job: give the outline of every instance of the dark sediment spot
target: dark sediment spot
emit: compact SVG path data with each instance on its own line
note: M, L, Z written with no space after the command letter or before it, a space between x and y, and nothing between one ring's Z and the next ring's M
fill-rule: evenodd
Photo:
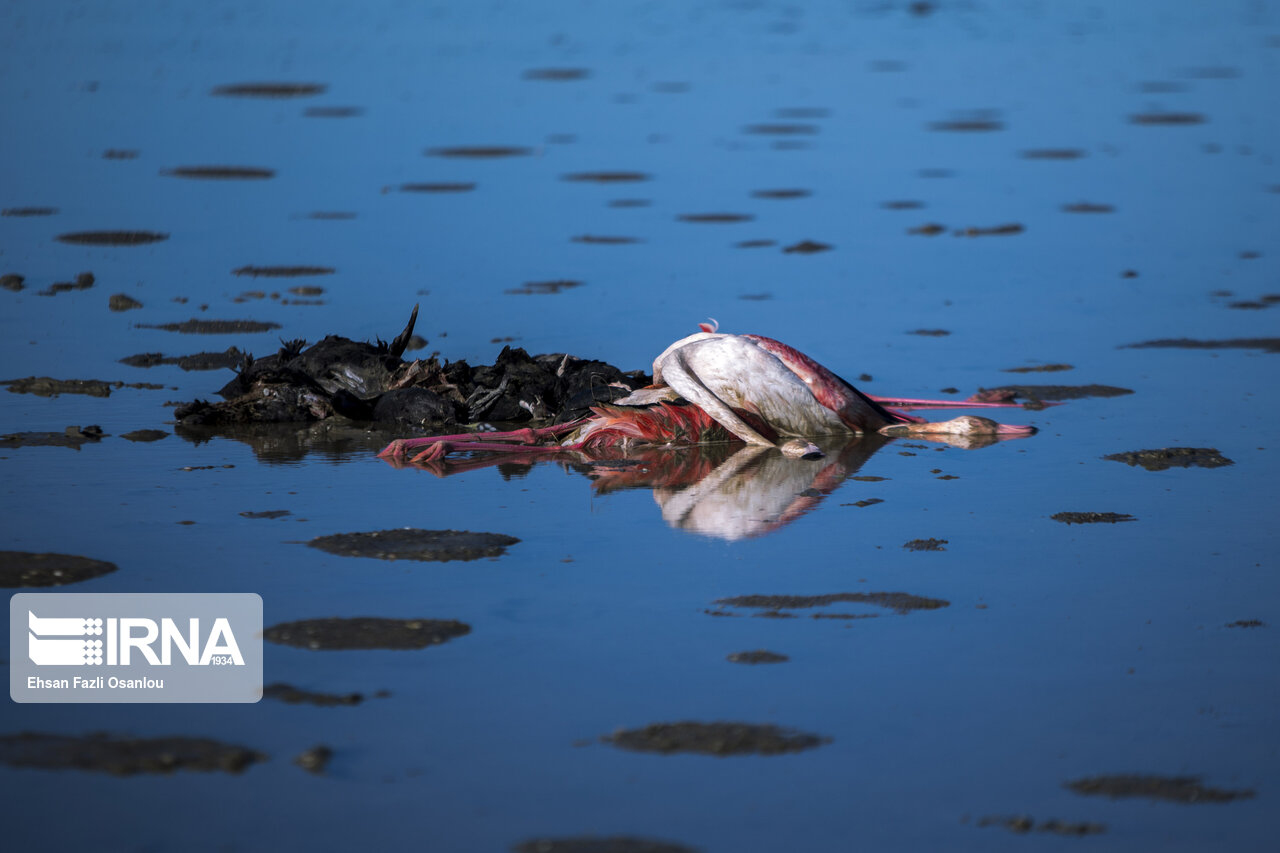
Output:
M0 216L11 217L36 217L51 216L58 213L58 208L52 207L22 207L18 208L7 208L0 212Z
M934 131L951 132L991 132L1003 130L1005 126L1003 122L990 119L976 119L959 119L933 122L929 124L929 129Z
M180 323L154 324L140 324L138 328L147 328L189 334L228 334L264 332L281 328L280 324L267 321L235 320L202 320L194 318Z
M128 149L108 149L103 151L102 155L103 159L114 160L130 160L137 159L140 153L138 150Z
M772 200L784 200L804 198L808 197L812 195L812 191L805 189L771 189L767 190L759 190L751 192L751 197L756 198Z
M861 508L872 506L884 502L883 499L873 498L869 498L856 501L849 504Z
M865 475L857 475L849 478L849 479L862 482L880 482L888 480L889 478L879 476Z
M333 750L328 746L321 744L305 750L294 758L293 763L312 774L323 774L333 755Z
M647 199L615 199L608 202L608 206L612 208L641 208L651 206L652 202Z
M1246 620L1238 620L1234 622L1226 624L1226 628L1246 628L1265 627L1265 623L1260 620L1254 619L1250 619Z
M351 106L331 106L329 107L310 107L305 110L303 114L306 117L329 118L346 118L357 117L363 114L363 108Z
M606 245L626 245L644 242L638 238L622 236L614 236L585 234L575 236L570 238L571 242L587 244Z
M108 306L110 311L116 312L120 312L137 309L143 307L142 303L125 294L114 294L109 297Z
M1001 372L1021 373L1044 372L1057 372L1071 370L1075 368L1071 365L1067 364L1046 364L1044 365L1027 366L1005 369Z
M322 295L325 291L323 287L312 285L298 285L289 288L288 292L295 295L302 296L317 296Z
M911 540L903 544L902 548L913 551L945 551L944 545L949 544L949 540L933 538Z
M255 763L267 760L267 756L253 750L204 738L174 737L139 739L120 737L97 733L82 737L28 732L0 737L0 762L9 766L53 770L89 770L123 776L145 773L169 773L179 770L239 773Z
M165 356L161 353L143 353L120 359L120 363L135 367L147 368L159 365L176 365L185 371L197 371L234 368L244 362L246 354L234 346L222 352L205 352L184 356Z
M1269 303L1261 301L1238 301L1229 303L1227 307L1234 309L1253 310L1260 310L1269 307Z
M744 755L773 755L804 751L831 742L830 738L769 725L728 722L701 723L697 722L654 723L641 729L621 730L600 739L626 750L666 754L679 753L693 753L717 756Z
M932 236L936 236L945 232L947 227L937 223L925 223L927 224L907 229L908 235Z
M1035 831L1070 836L1082 836L1106 833L1106 825L1089 822L1073 822L1049 819L1037 823L1032 817L1024 815L1017 816L984 816L975 823L979 827L997 826L1019 834Z
M314 211L306 215L308 219L329 221L330 220L353 220L357 218L357 214L353 212L341 211Z
M726 657L729 662L744 664L766 664L787 662L789 657L784 655L765 650L754 650L732 653Z
M933 610L949 606L949 602L900 592L882 592L858 593L839 593L808 596L784 595L750 595L718 599L714 604L776 611L787 609L798 609L827 606L834 603L860 603L883 607L902 614L915 610Z
M291 515L291 511L283 509L281 510L255 511L244 511L239 513L240 516L251 519L277 519Z
M696 848L674 843L627 836L582 836L584 837L541 838L524 841L512 847L513 853L696 853Z
M330 535L316 538L305 544L330 553L343 556L368 557L386 560L448 561L467 561L503 555L508 546L518 543L520 539L502 534L448 530L426 530L405 528L380 531Z
M1123 775L1099 776L1081 779L1066 783L1065 787L1077 793L1088 795L1103 795L1111 798L1140 797L1183 803L1221 803L1239 799L1248 799L1256 796L1253 790L1232 790L1209 788L1200 784L1200 776L1167 777L1151 775Z
M1023 233L1026 229L1023 225L1015 223L986 227L970 226L956 232L957 236L969 237L988 236L1009 236Z
M1152 126L1185 126L1203 124L1208 120L1203 114L1195 113L1169 112L1151 112L1130 115L1130 122L1134 124Z
M122 231L97 231L75 232L58 235L55 239L61 242L78 245L119 246L129 246L142 245L167 240L169 235L165 233L146 231Z
M763 135L781 136L814 135L819 132L819 126L812 124L787 122L789 123L761 123L748 125L743 128L743 133Z
M1069 385L1019 385L1002 386L989 389L982 389L970 398L970 402L979 402L1006 401L1018 397L1034 400L1049 401L1057 401L1090 398L1108 398L1122 396L1134 393L1131 389L1095 384L1073 386Z
M404 183L399 186L399 191L403 192L424 193L461 193L474 191L477 185L475 182L418 182L414 183Z
M1024 159L1045 160L1069 160L1080 159L1087 156L1085 150L1065 148L1061 149L1051 148L1044 149L1029 149L1021 151L1021 155Z
M92 288L96 280L92 272L83 272L78 274L73 282L55 282L46 289L38 292L42 296L52 296L64 292L86 290Z
M118 567L112 563L79 556L54 553L38 553L19 551L0 551L0 587L6 588L59 586L89 580L116 571Z
M739 299L747 301L766 301L772 299L773 295L767 292L760 293L742 294L738 296Z
M1138 520L1133 515L1125 513L1105 512L1082 512L1066 511L1053 514L1050 519L1068 524L1103 523L1111 524Z
M457 146L426 149L427 156L434 156L450 158L462 158L491 159L522 156L527 156L533 153L533 149L519 146Z
M504 292L509 294L538 295L555 294L567 289L582 286L583 282L571 280L556 280L552 281L526 282L518 288L509 289Z
M0 276L0 288L14 292L18 292L24 289L25 278L17 274L10 273Z
M188 167L178 167L161 171L161 175L193 179L216 180L263 180L273 178L276 174L273 169L257 167L235 166L192 166Z
M567 82L587 79L590 75L590 69L571 67L545 67L525 70L522 74L522 79L551 82Z
M364 698L361 693L335 694L305 690L285 683L274 683L263 687L262 699L271 699L291 704L308 704L322 707L353 706L361 703Z
M27 446L50 446L67 447L78 450L85 444L98 442L105 436L100 426L90 425L85 427L69 426L61 433L51 432L23 432L4 435L0 435L0 448L15 448Z
M1271 353L1280 353L1280 338L1247 338L1216 340L1200 340L1184 338L1178 339L1161 339L1123 346L1122 348L1174 348L1197 349L1259 349Z
M908 331L907 334L932 337L941 337L951 335L950 331L941 329L918 329L916 330Z
M263 638L273 643L315 650L414 650L444 643L454 638L470 633L470 626L455 620L411 619L406 620L370 617L303 620L279 624L263 630Z
M287 98L312 96L322 94L328 89L324 84L276 82L260 82L224 85L213 88L211 95L220 96L254 97L271 98Z
M809 240L805 240L798 243L788 246L783 249L783 253L794 254L815 254L831 250L833 248L831 245Z
M766 239L753 239L738 242L734 244L736 248L763 248L775 246L778 241Z
M1192 467L1217 468L1234 464L1233 460L1223 457L1216 448L1200 448L1176 447L1168 448L1136 451L1106 455L1102 459L1121 462L1131 466L1140 466L1149 471L1162 471L1174 467Z
M162 430L150 429L141 429L122 434L120 438L133 442L147 443L161 440L168 437L171 434Z
M1097 213L1112 213L1116 211L1113 205L1107 204L1083 202L1067 204L1062 206L1063 212L1074 213L1090 214Z
M923 209L925 206L924 202L917 200L891 200L880 203L880 207L889 210L910 210Z
M28 378L0 381L0 385L6 385L11 393L28 393L44 397L53 397L63 394L81 394L98 397L109 397L112 387L123 387L123 383L112 383L100 380L60 380L47 377L26 377Z
M676 217L678 221L691 223L714 224L726 224L746 222L754 220L754 215L733 213L718 213L681 214Z
M562 180L574 182L607 183L624 183L648 181L652 176L646 173L634 171L590 171L564 174Z
M234 275L241 276L277 278L282 277L293 277L330 275L336 272L335 268L322 266L295 265L297 266L244 266L233 271Z

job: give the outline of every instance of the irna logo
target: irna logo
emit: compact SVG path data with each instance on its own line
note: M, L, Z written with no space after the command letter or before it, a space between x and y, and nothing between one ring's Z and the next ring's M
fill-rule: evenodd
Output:
M245 666L245 662L227 617L220 617L205 621L210 626L203 631L199 617L188 618L183 629L173 618L163 617L159 620L139 617L40 617L28 610L28 654L31 661L40 666L127 666L144 661L152 666L170 666L177 657L194 666L225 665Z

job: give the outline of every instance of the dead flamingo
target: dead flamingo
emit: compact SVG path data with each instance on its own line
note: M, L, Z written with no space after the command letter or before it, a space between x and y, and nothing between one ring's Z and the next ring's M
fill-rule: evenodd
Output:
M1035 427L1006 425L971 414L936 423L885 406L890 403L913 408L1007 407L1011 404L875 398L863 394L829 370L793 348L764 336L717 333L714 323L701 325L702 331L671 344L653 363L653 384L612 403L594 407L591 415L566 424L506 432L474 433L395 440L378 455L400 459L423 447L411 461L420 462L438 459L454 451L560 452L617 446L683 444L736 439L756 446L775 447L790 456L808 456L820 453L806 438L824 435L877 432L892 436L968 435L1025 436L1035 432Z

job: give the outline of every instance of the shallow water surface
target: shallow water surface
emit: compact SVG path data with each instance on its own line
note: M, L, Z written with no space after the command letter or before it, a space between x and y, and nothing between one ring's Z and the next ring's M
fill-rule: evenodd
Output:
M0 8L0 95L9 128L0 147L0 276L0 345L1 379L103 380L108 394L0 392L0 550L79 555L117 568L59 588L79 592L258 592L264 601L268 697L253 705L6 705L0 713L0 770L14 849L322 849L417 844L447 850L574 849L571 840L645 839L701 850L1021 850L1030 845L1116 850L1268 846L1280 769L1280 587L1275 503L1280 317L1280 119L1273 107L1280 52L1280 16L1256 3L1006 6L957 3L359 4L11 3ZM395 434L352 424L219 433L174 427L172 404L213 397L231 371L121 364L130 355L276 351L281 339L394 338L415 303L427 353L487 365L506 344L640 369L703 319L790 342L872 394L956 398L997 386L1108 386L1133 392L999 414L1040 433L972 450L904 438L825 442L823 460L792 460L731 445L594 466L564 459L444 473L391 467L374 455ZM407 528L504 534L496 551L390 560L307 546L319 537ZM1210 448L1231 464L1148 466L1105 457L1160 448ZM66 738L87 740L97 770L68 763ZM203 760L206 739L250 761Z

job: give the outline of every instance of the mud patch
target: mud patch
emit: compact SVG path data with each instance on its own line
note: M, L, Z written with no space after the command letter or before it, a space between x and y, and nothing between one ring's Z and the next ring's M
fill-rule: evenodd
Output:
M748 249L755 248L765 248L775 246L778 241L766 239L752 239L750 240L740 241L734 244L736 248L744 248Z
M161 440L168 437L169 433L161 430L151 429L141 429L122 434L121 438L132 442L147 443Z
M602 741L626 750L664 754L693 753L721 757L735 755L773 755L798 752L818 747L831 742L831 738L797 731L776 726L729 722L702 723L698 722L654 723L641 729L619 730L610 735L602 736Z
M54 207L21 207L19 208L7 208L0 211L0 216L9 217L39 217L56 215L59 211Z
M980 389L978 393L969 398L969 402L992 401L1007 401L1019 397L1032 400L1057 401L1090 398L1106 398L1122 396L1134 393L1131 389L1095 384L1073 386L1065 385L1019 385L1000 386L988 389Z
M110 382L99 380L60 380L47 377L25 377L27 378L0 381L0 385L6 385L11 393L27 393L43 397L56 397L62 394L80 394L97 397L108 397L113 389L130 388L149 390L163 390L163 385L152 383L126 383L119 381Z
M627 836L584 836L578 837L533 839L521 842L512 847L513 853L697 853L697 849L679 844Z
M834 246L810 240L805 240L783 248L783 252L789 254L814 254L832 250Z
M955 232L956 236L967 237L992 236L1010 236L1023 233L1026 229L1022 224L1013 223L991 226L970 226Z
M307 704L322 707L352 706L360 704L364 699L363 695L357 692L345 694L337 694L309 691L284 683L274 683L263 687L262 698L275 700L290 704Z
M608 184L641 182L651 180L652 176L646 173L635 171L586 171L566 174L562 176L562 180L574 182L604 183Z
M126 294L121 293L110 295L108 302L108 307L111 312L120 312L142 308L143 304L136 300Z
M159 365L176 365L185 371L200 371L235 368L245 361L246 354L234 346L222 352L203 352L185 356L165 356L161 353L146 353L133 355L119 360L123 364L134 367L148 368Z
M911 540L903 544L904 549L912 551L943 551L947 550L944 545L949 544L949 540L933 538Z
M308 107L303 114L306 117L325 118L349 118L362 116L364 112L363 108L350 106L333 106L329 107Z
M730 662L750 665L780 663L790 661L788 656L765 650L754 650L729 654L726 659Z
M1130 122L1137 125L1156 126L1186 126L1203 124L1208 120L1203 114L1186 112L1149 112L1130 115Z
M1238 790L1219 789L1203 786L1199 776L1168 777L1151 775L1105 775L1081 779L1065 783L1065 787L1079 794L1108 796L1112 799L1134 797L1140 797L1182 803L1220 803L1255 797L1255 791L1246 789Z
M265 332L281 328L280 324L268 321L236 320L202 320L193 318L180 323L154 324L139 324L137 328L147 328L189 334L229 334Z
M926 236L930 237L940 235L946 231L946 227L937 223L927 223L923 225L910 228L906 231L910 235Z
M444 147L427 149L426 156L432 156L450 158L492 159L527 156L533 153L533 148L517 146L506 146L495 145L491 146L464 146Z
M1021 157L1025 159L1042 160L1069 160L1080 159L1088 155L1083 149L1059 148L1046 148L1044 149L1028 149L1021 152Z
M556 82L569 82L587 79L590 75L590 69L571 67L548 67L528 69L522 73L522 79L535 81Z
M812 196L812 190L802 189L765 189L751 192L751 197L755 198L771 200L786 200L804 198Z
M283 510L253 511L244 511L239 513L240 516L251 519L275 519L285 517L291 515L291 511L282 509Z
M948 607L950 602L899 592L880 592L866 593L856 592L827 594L809 596L787 595L749 595L718 599L715 604L724 606L761 609L775 612L790 609L803 609L826 606L836 603L860 603L882 607L903 614L918 610L933 610Z
M75 280L71 282L54 282L47 289L37 292L42 296L53 296L65 292L85 290L92 288L96 280L92 272L82 272L76 276Z
M925 206L924 202L917 200L891 200L880 203L880 208L888 210L912 210L923 209Z
M1247 620L1238 620L1234 622L1225 624L1225 627L1230 628L1250 628L1265 627L1265 623L1260 620L1254 619L1249 619Z
M77 245L112 246L132 246L143 245L163 241L170 237L167 233L143 231L114 230L116 231L96 231L74 232L58 235L55 239L60 242Z
M255 763L269 760L266 755L244 747L221 743L207 738L175 737L133 739L98 733L82 737L25 732L17 735L0 736L0 763L15 767L55 770L86 770L124 776L146 773L171 773L179 770L239 773Z
M1127 345L1119 348L1174 348L1197 349L1259 349L1269 353L1280 353L1280 338L1247 338L1216 340L1200 340L1184 338L1176 339L1161 339Z
M1170 448L1144 450L1113 454L1101 457L1106 460L1122 462L1131 466L1140 466L1149 471L1162 471L1174 467L1188 468L1192 467L1215 468L1233 465L1234 461L1224 457L1216 448L1200 448L1176 447Z
M352 220L357 219L357 214L353 212L343 211L314 211L306 214L306 218L314 220L327 221Z
M321 744L304 751L294 758L293 763L307 772L318 775L323 774L333 755L333 750L328 746Z
M1137 520L1133 515L1125 513L1105 512L1095 512L1089 511L1085 512L1063 511L1050 516L1052 520L1069 524L1105 523L1112 524Z
M916 330L908 331L907 334L932 337L938 337L949 336L952 332L942 329L918 329Z
M1062 212L1084 214L1102 214L1115 212L1116 208L1112 205L1108 204L1085 202L1078 202L1062 205Z
M719 212L707 213L681 214L676 217L678 221L699 224L731 224L752 221L756 218L751 214Z
M443 561L465 561L502 556L506 548L519 542L519 538L493 533L446 530L403 529L330 535L315 538L305 544L338 556L365 557L387 560Z
M399 186L399 192L424 193L461 193L474 191L477 185L475 182L417 182L415 183L404 183Z
M264 180L273 178L276 173L273 169L259 167L239 166L188 166L162 170L160 174L166 176L203 180Z
M551 281L527 282L517 288L507 289L504 293L522 295L546 295L558 293L565 290L582 286L584 282L572 280L555 280Z
M455 620L412 619L405 620L372 617L303 620L280 624L264 630L263 638L273 643L314 650L414 650L444 643L454 638L470 633L470 626Z
M571 242L586 244L607 245L624 245L635 244L643 242L640 238L621 236L597 235L585 234L575 236L570 238Z
M19 292L25 288L25 278L17 274L10 273L0 276L0 288L14 292Z
M19 551L0 551L0 587L6 588L59 586L86 581L118 570L115 564L81 556L52 553L39 553Z
M235 276L242 276L276 278L331 275L336 272L335 268L323 266L298 265L294 266L250 266L240 267L232 272Z
M1001 372L1020 373L1047 372L1060 372L1074 369L1073 365L1065 364L1044 364L1046 365L1027 366L1005 369Z
M954 119L929 123L929 129L934 131L971 133L976 132L994 132L1003 130L1005 126L1003 122L991 119L979 118L970 118L966 119Z
M27 446L50 446L67 447L78 450L83 444L99 442L105 436L100 426L90 425L85 427L69 426L62 432L22 432L4 435L0 435L0 448L17 448Z
M221 85L214 88L211 93L216 96L275 98L290 98L320 95L327 91L327 85L311 83L266 82Z
M818 125L808 123L790 122L774 122L772 123L761 123L748 125L743 128L743 132L748 134L774 136L807 136L816 135L820 129Z
M1052 819L1037 822L1034 818L1024 815L1018 816L984 816L975 823L979 827L1001 827L1015 833L1022 834L1034 831L1069 836L1084 836L1106 833L1106 825L1089 822L1071 822Z

